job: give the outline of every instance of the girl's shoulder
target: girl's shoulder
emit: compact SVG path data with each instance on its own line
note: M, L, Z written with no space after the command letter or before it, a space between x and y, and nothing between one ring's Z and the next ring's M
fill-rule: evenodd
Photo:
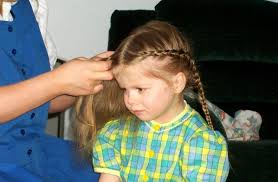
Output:
M134 118L130 117L126 118L121 118L108 121L99 131L98 134L101 135L111 136L112 135L118 135L116 134L121 133L125 130L126 130L132 126Z
M99 135L104 135L102 134L109 135L113 133L118 132L118 131L120 128L120 123L119 119L114 119L116 120L111 120L106 123L98 132Z
M190 118L189 116L188 121L183 124L185 124L190 128L195 131L201 129L207 129L209 128L206 121L205 120L197 111L189 106L190 108Z
M225 139L223 135L218 131L214 130L208 126L207 122L206 121L197 111L193 109L191 117L187 127L190 132L190 136L187 137L190 138L198 138L200 137L204 139L204 140L208 140L212 142L221 143L225 143Z

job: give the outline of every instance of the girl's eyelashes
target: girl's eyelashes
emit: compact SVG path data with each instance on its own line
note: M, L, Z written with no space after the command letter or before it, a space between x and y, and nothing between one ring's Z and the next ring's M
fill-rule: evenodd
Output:
M138 92L139 93L141 93L147 90L147 88L134 88L130 90L134 90ZM129 90L131 89L121 88L120 89L126 92L128 90Z
M140 93L144 92L149 88L136 88L136 90Z
M141 92L145 89L141 88L137 88L135 89L139 92Z

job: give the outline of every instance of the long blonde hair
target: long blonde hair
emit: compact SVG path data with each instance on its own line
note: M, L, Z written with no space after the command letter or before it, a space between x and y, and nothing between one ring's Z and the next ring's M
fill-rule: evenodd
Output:
M76 119L74 128L75 128L74 132L75 138L77 142L79 150L87 157L91 152L91 148L96 135L98 129L99 129L108 121L114 119L118 119L126 116L126 117L130 115L129 111L125 108L123 97L123 91L120 89L115 79L110 81L103 81L103 90L94 95L84 96L80 96L77 100L75 104L75 115Z
M206 100L204 91L198 71L192 56L190 45L181 32L180 32L173 26L168 23L160 21L152 21L133 30L129 36L122 41L111 58L112 62L112 69L120 65L130 65L150 57L158 58L157 61L164 61L167 56L171 59L161 69L170 73L174 73L183 72L186 76L188 81L185 89L189 88L197 91L199 99L207 121L210 127L213 128L212 122L209 114L208 107L205 101ZM123 92L119 87L116 81L105 81L103 91L93 96L80 97L76 103L77 125L76 130L79 147L87 149L88 155L91 151L92 143L96 134L96 130L109 120L131 115L130 114L124 105ZM159 74L159 70L155 70L153 74L159 77L163 77L163 75Z

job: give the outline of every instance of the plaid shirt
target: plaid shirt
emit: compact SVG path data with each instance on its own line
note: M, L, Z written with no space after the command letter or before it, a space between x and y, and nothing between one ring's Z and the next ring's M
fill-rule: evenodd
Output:
M194 110L187 104L183 112L178 115L175 119L170 122L163 124L156 123L155 121L143 122L145 121L137 122L135 118L130 118L126 121L118 120L114 120L107 123L99 132L93 148L93 163L95 172L106 173L116 175L120 177L122 181L134 182L137 181L153 181L157 182L164 181L179 181L207 181L212 182L221 181L225 181L228 175L229 169L227 146L225 139L219 132L211 130L205 123L204 119Z

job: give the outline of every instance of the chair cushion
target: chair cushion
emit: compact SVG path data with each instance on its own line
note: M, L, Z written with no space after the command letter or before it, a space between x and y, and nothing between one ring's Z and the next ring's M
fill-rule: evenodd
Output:
M208 1L198 0L188 0L184 1L176 0L161 0L155 8L158 19L165 20L179 27L182 32L186 32L187 37L191 39L194 46L196 58L200 60L230 60L268 62L273 62L278 63L278 56L277 52L278 48L278 28L277 24L278 20L278 3L275 3L263 0L212 0Z

